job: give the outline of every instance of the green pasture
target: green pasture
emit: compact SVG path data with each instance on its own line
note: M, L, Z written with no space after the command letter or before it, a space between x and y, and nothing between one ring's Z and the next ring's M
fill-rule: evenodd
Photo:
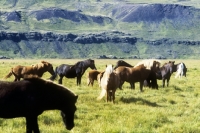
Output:
M79 97L76 104L77 108L75 119L75 126L71 131L67 131L61 118L60 112L56 110L46 111L38 117L39 126L41 133L111 133L200 133L200 74L199 60L175 60L177 64L182 61L185 63L188 69L187 78L178 79L174 79L175 73L171 76L169 87L162 88L162 82L158 80L159 90L153 90L148 88L144 88L144 92L139 92L139 84L136 83L136 90L131 90L128 83L123 84L123 90L117 90L115 104L109 102L106 103L105 97L99 101L96 100L101 90L98 86L97 82L95 82L93 87L87 85L86 80L87 74L90 68L86 71L82 78L82 82L81 86L76 86L76 79L70 79L64 78L63 85L75 92ZM25 118L5 119L0 118L0 133L25 133ZM31 65L39 62L41 60L32 60L15 59L13 60L0 60L0 67L1 81L10 70L10 68L16 65ZM53 64L54 67L64 63L67 64L73 64L80 60L85 60L83 59L67 59L63 60L43 59ZM115 65L118 60L103 60L95 59L95 63L98 70L104 70L106 64L111 64ZM140 60L132 60L126 60L130 64L134 65ZM50 73L45 73L45 75L41 78L46 79L50 77ZM162 60L162 63L168 62L170 60ZM14 77L12 76L8 81L13 81ZM58 79L55 79L56 84Z

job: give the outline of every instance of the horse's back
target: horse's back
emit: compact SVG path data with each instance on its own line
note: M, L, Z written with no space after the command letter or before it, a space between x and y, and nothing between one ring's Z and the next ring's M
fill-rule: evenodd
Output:
M72 78L76 77L76 69L72 68L73 66L74 65L62 64L61 65L57 67L57 71L58 75L62 75L68 78Z

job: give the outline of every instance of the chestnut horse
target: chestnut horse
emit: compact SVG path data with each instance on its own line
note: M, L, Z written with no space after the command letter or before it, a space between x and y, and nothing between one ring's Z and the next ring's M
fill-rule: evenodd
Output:
M71 91L65 87L54 83L51 81L47 81L39 78L35 78L31 77L33 78L29 78L16 82L12 82L0 81L0 117L3 118L7 119L19 117L25 117L26 119L26 133L39 133L38 118L39 115L48 110L60 110L63 121L66 127L66 129L71 130L74 126L74 116L76 109L75 103L76 103L78 96Z
M94 60L89 59L82 61L80 61L78 62L73 65L63 64L59 65L61 66L56 67L55 71L55 75L51 76L50 79L50 80L54 81L58 74L60 78L59 77L58 83L61 84L62 84L62 81L63 77L69 78L73 78L77 77L77 86L81 84L81 80L82 76L89 67L96 70L96 68Z
M114 69L113 70L113 65L106 65L106 69L102 77L100 82L100 86L102 90L98 98L98 100L102 99L107 93L107 102L110 101L112 101L114 104L115 98L115 94L116 90L119 86L119 78L118 74L117 74L113 71Z
M158 86L156 78L156 73L159 69L161 62L160 60L154 59L145 59L147 60L143 60L135 65L134 67L138 67L136 66L143 64L146 68L147 69L151 70L151 72L149 76L144 82L145 85L147 83L149 86L149 87L153 88L158 89Z
M12 68L11 67L11 71L3 78L5 79L9 78L12 75L16 76L15 77L14 81L20 81L21 78L24 78L28 76L28 75L32 75L40 77L42 77L45 72L49 72L51 75L55 75L52 64L48 62L44 61L41 61L40 63L29 66L23 66L19 65Z
M147 80L149 84L151 80L151 87L154 88L158 89L158 87L156 77L156 73L155 73L158 69L160 65L160 61L158 60L151 59L147 60L143 60L135 65L134 67L129 67L121 66L115 69L116 73L119 73L120 78L121 82L120 85L120 89L122 89L122 86L125 81L130 83L132 89L135 89L134 83L136 82L140 82L140 91L144 91L143 90L144 81Z
M98 78L98 76L101 72L97 70L91 70L88 72L87 79L87 84L89 87L90 83L92 87L93 85L95 80L98 80L97 76Z

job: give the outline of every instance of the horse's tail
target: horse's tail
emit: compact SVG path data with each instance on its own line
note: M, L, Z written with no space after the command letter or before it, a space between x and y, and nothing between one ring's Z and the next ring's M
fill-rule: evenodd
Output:
M50 81L51 79L52 81L56 79L57 75L57 68L59 67L56 67L55 70L55 74L50 77Z
M98 98L97 99L97 100L101 100L106 94L106 90L104 89L103 88Z
M12 73L13 69L12 67L11 71L2 79L6 79L10 77L12 77L10 76L14 73Z

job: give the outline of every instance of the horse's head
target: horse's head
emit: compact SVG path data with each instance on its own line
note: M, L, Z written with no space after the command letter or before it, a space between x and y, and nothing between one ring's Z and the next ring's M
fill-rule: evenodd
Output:
M113 72L114 68L113 70L113 65L111 63L110 65L106 65L105 73L104 73L107 78L108 83L110 80L112 80L112 76Z
M89 59L88 62L89 60L89 67L92 69L97 70L95 64L94 60Z
M43 66L46 70L47 71L52 75L55 75L55 73L53 69L53 65L50 63L45 61L41 61L42 65L43 64L42 68Z
M160 67L160 63L161 65L160 61L155 61L157 60L153 61L152 71L153 70L155 72L159 71Z
M174 71L173 72L174 66L175 61L169 61L169 63L170 69L169 67L170 71L171 75Z
M74 103L70 104L72 106L65 108L67 109L62 110L61 113L62 118L64 123L67 130L71 130L74 126L74 117L76 109L76 108L75 104L78 98L78 96L75 96L75 99L71 101Z

